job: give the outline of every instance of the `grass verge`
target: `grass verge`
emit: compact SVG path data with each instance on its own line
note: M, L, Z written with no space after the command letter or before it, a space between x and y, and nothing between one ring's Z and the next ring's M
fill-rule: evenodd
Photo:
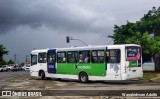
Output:
M143 76L142 80L145 80L150 81L152 79L157 77L158 72L150 71L145 71L143 72Z

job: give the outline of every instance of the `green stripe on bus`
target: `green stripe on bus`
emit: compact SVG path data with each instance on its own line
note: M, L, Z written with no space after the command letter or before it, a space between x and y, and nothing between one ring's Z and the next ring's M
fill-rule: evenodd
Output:
M106 76L106 67L105 63L98 63L92 64L94 63L89 64L85 63L57 63L57 74L64 74L77 75L82 71L86 72L88 75L93 76Z

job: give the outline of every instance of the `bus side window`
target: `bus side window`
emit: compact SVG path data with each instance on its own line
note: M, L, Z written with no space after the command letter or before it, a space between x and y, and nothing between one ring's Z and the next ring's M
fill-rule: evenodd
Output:
M67 59L68 63L77 63L78 61L78 52L74 51L69 51L71 52L67 52Z
M60 63L66 63L66 52L58 52L57 57L57 62Z
M109 63L120 63L120 49L110 49L106 51L106 62Z
M46 57L46 53L39 53L38 56L38 62L41 63L46 63L46 59L47 61Z
M34 65L38 64L37 63L37 55L31 55L31 66Z
M93 51L92 52L92 63L104 63L104 50L95 50Z
M90 63L90 51L79 51L79 63Z

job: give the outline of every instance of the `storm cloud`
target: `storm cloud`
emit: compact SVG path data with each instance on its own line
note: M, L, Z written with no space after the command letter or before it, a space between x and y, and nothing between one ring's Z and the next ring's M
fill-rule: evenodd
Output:
M100 31L104 30L103 28L107 26L103 23L106 22L113 21L114 19L113 17L106 13L99 11L95 11L88 6L82 3L86 1L71 0L69 1L63 0L0 0L0 33L2 33L5 31L13 29L18 26L29 26L33 28L37 28L42 26L43 25L53 28L53 29L63 31L61 30L73 32L77 31L81 32L92 31ZM91 1L88 5L92 4L92 2Z

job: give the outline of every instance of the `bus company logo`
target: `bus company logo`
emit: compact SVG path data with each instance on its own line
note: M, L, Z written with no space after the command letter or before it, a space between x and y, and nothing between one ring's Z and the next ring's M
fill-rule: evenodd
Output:
M91 69L91 66L78 66L79 69Z
M47 67L51 68L54 68L54 65L50 65Z

